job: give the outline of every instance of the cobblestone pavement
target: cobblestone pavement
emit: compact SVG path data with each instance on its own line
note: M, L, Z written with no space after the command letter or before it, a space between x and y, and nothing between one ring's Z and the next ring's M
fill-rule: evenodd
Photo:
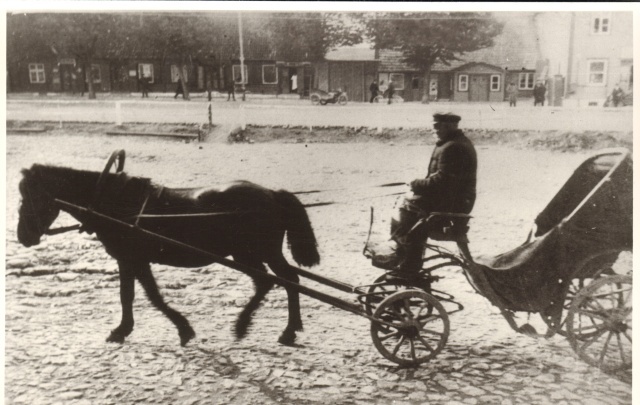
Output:
M433 103L428 105L409 103L393 105L361 103L351 103L346 106L329 105L325 106L313 106L306 100L293 101L263 100L252 100L247 102L228 103L217 100L212 103L212 120L214 124L227 126L239 124L317 126L359 126L391 128L403 127L407 128L432 127L432 113L449 110L462 116L461 127L478 129L551 130L574 131L632 131L633 112L631 107L615 109L598 107L580 108L558 107L535 107L524 104L516 108L510 108L504 103ZM208 103L202 99L186 102L178 99L144 101L137 99L109 100L38 100L20 100L10 99L7 103L7 119L14 120L102 122L125 122L208 123Z
M151 306L139 287L134 307L136 329L123 345L105 343L105 338L120 319L117 266L92 235L74 233L48 237L38 246L27 250L16 242L19 170L37 162L99 171L112 149L127 149L126 172L145 176L167 186L213 185L244 177L269 187L297 190L349 188L319 196L310 194L304 202L338 199L346 203L308 210L322 251L322 263L312 271L356 285L369 283L380 274L360 254L368 229L370 204L376 208L375 238L386 232L386 221L396 197L380 197L381 191L365 186L415 178L417 162L425 162L430 147L420 146L302 144L200 145L153 139L110 139L99 135L58 137L27 135L7 138L7 213L5 347L5 402L13 404L155 404L391 404L631 404L630 375L609 376L579 360L562 337L538 341L511 331L496 309L471 289L461 273L445 274L437 288L455 295L466 309L451 316L451 334L446 348L430 363L416 369L401 369L381 357L372 345L367 320L305 297L301 298L305 331L298 336L298 347L282 347L275 342L286 322L286 295L277 287L257 312L247 338L237 342L232 335L233 322L253 290L248 277L218 265L195 269L180 269L155 265L153 269L166 300L188 317L198 336L182 349L173 325ZM585 155L486 148L478 150L481 164L479 194L470 236L473 254L496 254L512 248L523 240L533 219ZM56 225L72 224L70 217L62 215ZM317 287L348 299L354 298Z

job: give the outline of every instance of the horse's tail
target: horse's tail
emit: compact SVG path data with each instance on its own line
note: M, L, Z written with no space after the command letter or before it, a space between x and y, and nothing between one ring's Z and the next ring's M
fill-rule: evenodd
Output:
M304 207L296 196L286 191L281 190L276 193L276 199L287 209L284 215L288 244L294 259L298 264L305 266L312 266L320 263L320 258L317 246L317 242L308 216Z

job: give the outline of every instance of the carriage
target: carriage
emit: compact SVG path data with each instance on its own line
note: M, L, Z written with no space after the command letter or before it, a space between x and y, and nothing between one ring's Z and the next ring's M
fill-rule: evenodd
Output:
M608 372L631 368L631 269L618 266L620 253L632 250L632 159L627 149L603 150L582 163L534 222L534 228L524 243L511 251L482 261L470 255L467 236L471 216L452 213L433 213L421 219L413 230L427 233L423 267L418 278L407 282L383 274L368 285L352 286L288 264L281 253L285 230L294 259L306 267L319 262L315 239L302 204L291 193L269 190L250 183L239 183L226 189L169 189L152 184L149 179L131 178L124 173L124 151L114 151L101 173L33 167L23 172L18 238L26 247L39 243L41 235L76 230L94 232L120 266L122 321L106 340L121 343L133 328L132 291L135 278L142 284L151 302L176 325L183 346L196 335L186 318L163 302L148 265L153 262L182 267L197 267L216 262L251 276L256 286L256 293L241 313L236 324L237 337L245 336L253 312L274 284L283 286L288 292L289 321L279 341L291 345L302 326L298 297L300 293L371 320L371 340L378 351L387 359L402 366L417 366L431 360L445 348L450 332L449 316L464 309L452 295L434 288L442 269L461 268L473 288L498 308L511 328L520 333L541 337L565 335L581 359ZM531 324L517 325L517 313L539 314L547 327L546 333L538 333ZM299 284L300 276L356 297L348 300ZM82 223L78 226L50 229L60 210L66 211ZM460 252L453 252L440 245L441 241L455 242ZM267 273L264 263L276 274Z

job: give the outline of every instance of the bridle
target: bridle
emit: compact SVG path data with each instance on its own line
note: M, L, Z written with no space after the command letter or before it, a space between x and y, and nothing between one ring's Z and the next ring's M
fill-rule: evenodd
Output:
M93 211L95 207L99 205L101 199L104 193L104 188L107 176L116 161L118 163L114 172L118 173L122 172L124 168L125 156L125 150L115 150L110 156L106 164L104 169L101 173L96 184L96 188L91 202L87 208L88 211ZM81 224L77 224L75 225L48 229L42 234L49 235L55 235L71 231L79 230L81 233L87 229Z

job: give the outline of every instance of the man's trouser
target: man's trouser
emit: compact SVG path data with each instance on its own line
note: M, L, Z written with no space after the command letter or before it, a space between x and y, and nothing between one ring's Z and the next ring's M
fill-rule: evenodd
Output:
M429 214L409 200L405 200L391 221L391 237L397 244L397 255L402 258L399 267L400 271L418 272L422 267L422 262L427 236L424 232L410 232L413 226L422 218Z

